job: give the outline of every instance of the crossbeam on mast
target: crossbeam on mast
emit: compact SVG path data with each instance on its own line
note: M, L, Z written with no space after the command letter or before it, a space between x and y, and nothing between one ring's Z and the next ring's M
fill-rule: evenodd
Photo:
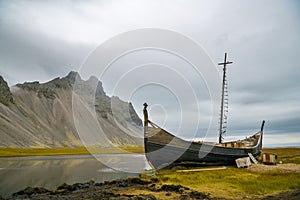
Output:
M226 76L226 68L227 70L226 66L229 64L230 64L234 63L232 62L227 61L227 53L225 53L224 62L222 63L218 63L218 65L223 65L223 75L222 88L221 105L220 123L219 132L219 143L222 143L223 138L222 134L224 133L223 129L224 117L224 100L225 92ZM227 115L226 118L227 120Z

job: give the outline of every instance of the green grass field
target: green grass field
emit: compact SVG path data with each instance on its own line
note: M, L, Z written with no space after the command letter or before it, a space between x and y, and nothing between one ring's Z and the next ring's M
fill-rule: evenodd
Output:
M161 170L156 172L156 176L159 180L159 184L172 184L185 186L200 192L209 193L212 197L224 199L255 199L262 198L268 195L272 195L296 189L300 189L300 165L293 165L298 171L291 171L277 170L275 165L273 170L252 171L248 169L239 169L234 166L228 167L227 169L217 170L207 170L195 172L192 171L188 172L179 172L175 170ZM299 159L300 148L275 148L273 149L263 149L264 152L274 153L278 154L278 161L281 160L285 163L294 163L299 164L300 158ZM144 178L149 178L146 171L142 176ZM273 168L273 166L268 166L268 169ZM160 199L168 199L166 196ZM261 165L262 169L265 165ZM285 164L281 165L285 167Z
M91 154L108 154L129 153L137 153L141 154L145 152L143 147L131 147L125 146L127 147L111 148L92 148L86 149L85 147L69 148L33 148L29 149L25 148L0 148L0 157L13 157L32 156L44 156L65 155L70 155Z
M179 184L201 192L210 193L214 197L230 199L256 198L263 196L294 189L300 189L300 173L287 173L278 171L266 172L251 172L246 169L238 169L234 167L223 170L192 172L177 172L170 170L163 170L158 172L157 176L162 184Z

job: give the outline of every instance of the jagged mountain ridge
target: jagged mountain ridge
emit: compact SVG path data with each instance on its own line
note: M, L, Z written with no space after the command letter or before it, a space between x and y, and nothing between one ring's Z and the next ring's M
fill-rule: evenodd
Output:
M14 104L14 100L12 94L6 81L4 80L2 76L0 76L0 103L1 103L7 106L11 104Z
M140 129L142 122L136 113L131 103L124 102L117 97L108 97L103 90L102 83L95 77L91 77L87 80L82 80L77 72L70 72L66 77L60 78L56 78L46 83L32 82L26 82L22 84L17 84L10 89L7 84L1 76L0 81L0 147L21 147L28 148L37 147L41 148L62 147L72 147L85 145L92 146L108 146L112 143L120 145L142 145L142 139L125 133L125 131L120 129L117 123L122 124L126 127L127 122ZM76 128L74 122L72 106L72 94L73 86L76 78L83 90L93 92L92 85L96 83L95 102L95 108L98 122L101 126L107 138L92 138L87 142L82 140L79 136ZM120 107L113 113L111 107L112 100L117 102ZM129 114L122 110L129 110Z

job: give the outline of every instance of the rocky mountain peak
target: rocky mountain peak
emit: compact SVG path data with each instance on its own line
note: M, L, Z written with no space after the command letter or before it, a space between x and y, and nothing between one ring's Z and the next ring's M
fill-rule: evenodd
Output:
M78 72L71 71L66 77L61 78L57 77L50 81L45 83L39 83L38 81L32 82L26 82L22 84L17 84L16 86L25 90L32 91L36 92L38 96L40 98L44 96L45 97L48 99L54 99L56 98L56 94L55 90L60 88L65 89L72 89L73 86L76 79L77 77L80 81L82 79L78 73Z
M95 76L91 76L87 81L82 80L78 72L71 71L68 75L62 78L55 78L48 82L44 83L39 83L38 81L32 82L26 82L22 84L17 84L16 86L25 90L37 92L38 97L45 97L48 99L55 99L56 97L56 89L61 89L72 90L74 85L75 80L79 81L80 87L83 87L83 89L95 89L96 87L96 96L106 96L106 94L103 89L102 82L98 80Z
M102 96L106 95L106 93L104 91L102 84L103 83L99 81L97 85L96 94Z
M7 83L3 78L4 77L0 76L0 103L1 103L8 106L12 104L14 104L14 100L11 92L9 87Z
M59 88L68 88L73 87L74 84L77 78L78 81L81 81L82 80L78 72L71 71L67 76L57 80L55 86Z
M73 83L74 83L76 79L77 78L81 80L81 78L78 72L72 71L64 78L69 80Z
M32 91L38 92L37 91L39 90L40 84L38 81L33 81L35 82L25 82L22 84L16 84L16 86L25 90Z
M99 81L97 77L93 76L90 76L89 80L88 78L88 83L92 86L97 85Z
M96 95L97 95L101 96L106 95L103 88L101 80L100 82L97 77L93 76L91 76L87 81L88 85L92 88L96 88Z

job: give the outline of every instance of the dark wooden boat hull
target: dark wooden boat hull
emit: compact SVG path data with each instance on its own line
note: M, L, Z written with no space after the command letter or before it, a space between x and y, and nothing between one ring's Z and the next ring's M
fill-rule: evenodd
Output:
M155 138L157 136L154 135L144 138L146 157L149 163L152 167L156 169L160 169L172 166L177 164L190 162L192 163L220 165L234 165L237 158L248 157L248 153L250 153L255 157L259 156L261 152L262 142L262 131L258 133L251 137L257 137L257 144L252 147L237 148L212 145L213 144L199 143L186 141L179 138L168 133L160 133L167 131L161 130L160 131L159 135L168 134L163 140L161 137Z
M191 147L187 149L184 149L172 146L168 146L147 142L146 147L146 157L149 162L155 169L159 169L167 167L174 164L179 164L185 162L190 162L202 164L230 165L234 165L237 158L248 157L248 153L250 153L255 157L259 156L261 152L260 148L248 149L235 149L231 148L231 149L227 148L214 146L215 147L207 147L212 148L210 152L201 152L201 147L205 145L191 145ZM203 157L200 157L202 153Z

